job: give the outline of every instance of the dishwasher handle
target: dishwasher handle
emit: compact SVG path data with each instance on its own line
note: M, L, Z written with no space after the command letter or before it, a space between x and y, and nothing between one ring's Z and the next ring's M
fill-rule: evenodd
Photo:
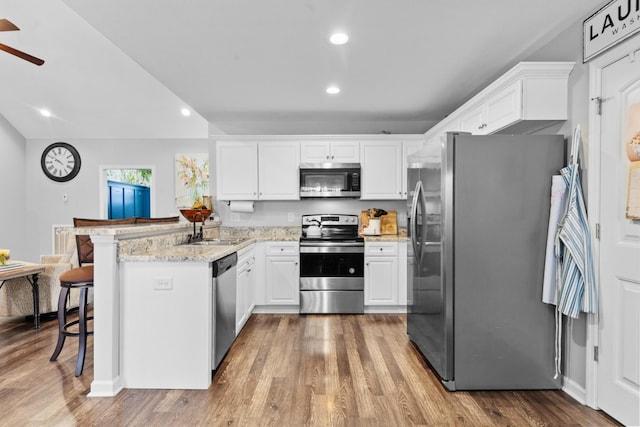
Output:
M237 253L233 253L224 257L213 262L213 278L218 277L223 274L237 265Z

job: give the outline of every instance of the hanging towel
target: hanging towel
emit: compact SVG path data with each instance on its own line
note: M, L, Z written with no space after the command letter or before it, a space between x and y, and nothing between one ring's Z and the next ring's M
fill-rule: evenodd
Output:
M552 179L550 209L546 250L544 276L543 283L542 300L544 303L556 305L557 301L556 289L557 285L557 278L556 274L557 268L557 261L554 248L558 225L565 209L567 186L561 175L554 175Z
M561 174L568 188L566 207L564 215L560 222L556 240L555 250L560 270L560 280L558 292L558 311L576 319L580 311L590 313L597 313L598 299L593 260L591 236L580 181L577 158L581 136L580 126L577 126L574 135L570 164L561 170Z

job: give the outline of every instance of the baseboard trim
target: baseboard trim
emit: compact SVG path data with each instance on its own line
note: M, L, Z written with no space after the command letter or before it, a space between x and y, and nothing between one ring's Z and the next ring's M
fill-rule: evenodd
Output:
M562 382L562 390L569 395L574 399L583 405L586 405L586 389L578 384L578 383L563 375Z
M123 388L122 383L119 376L111 381L96 381L94 380L91 384L91 389L87 397L113 397L117 395Z

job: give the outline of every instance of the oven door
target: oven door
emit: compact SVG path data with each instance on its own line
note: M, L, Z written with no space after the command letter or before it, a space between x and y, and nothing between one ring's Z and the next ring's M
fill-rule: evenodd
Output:
M339 242L314 243L314 246L300 246L300 290L364 290L364 245L355 245L341 246Z

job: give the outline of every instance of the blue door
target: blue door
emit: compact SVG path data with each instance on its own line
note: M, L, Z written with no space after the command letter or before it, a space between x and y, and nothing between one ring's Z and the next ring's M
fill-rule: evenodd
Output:
M135 185L112 181L107 181L108 185L108 219L115 219L128 218L134 216L148 218L150 217L150 188L145 186Z

